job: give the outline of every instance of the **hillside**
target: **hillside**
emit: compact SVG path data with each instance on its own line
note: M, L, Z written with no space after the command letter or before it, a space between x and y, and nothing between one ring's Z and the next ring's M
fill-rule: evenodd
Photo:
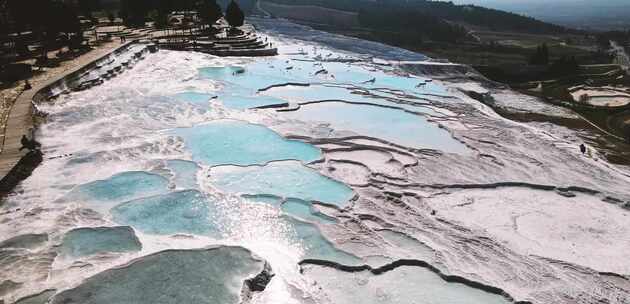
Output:
M462 4L473 4L531 16L544 21L580 29L603 30L624 30L630 27L630 21L628 17L630 14L630 1L624 0L610 0L602 1L580 0L557 0L553 1L541 0L514 0L510 1L500 0L454 0L455 3Z
M260 1L260 7L271 15L309 23L323 24L331 26L345 27L350 28L359 26L358 13L323 7L322 6L304 5L289 5L263 1Z
M573 31L564 27L544 22L528 17L508 12L471 5L456 5L451 2L416 0L378 0L374 1L364 0L269 0L266 2L288 5L311 5L352 12L358 12L361 26L378 28L391 30L401 29L410 30L426 29L429 24L429 30L433 28L432 24L436 25L439 30L443 31L445 22L456 26L463 25L477 29L537 34L559 34Z

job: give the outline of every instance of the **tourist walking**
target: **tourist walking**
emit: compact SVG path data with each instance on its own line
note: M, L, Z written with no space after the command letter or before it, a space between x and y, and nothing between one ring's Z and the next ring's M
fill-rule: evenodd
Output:
M41 146L41 144L34 139L29 139L25 136L27 135L23 135L21 139L21 141L22 147L18 150L21 151L27 149L29 152L34 150L38 150Z

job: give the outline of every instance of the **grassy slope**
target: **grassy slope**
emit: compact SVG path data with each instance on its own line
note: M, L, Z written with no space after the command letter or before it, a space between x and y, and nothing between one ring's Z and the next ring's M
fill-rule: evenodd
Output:
M359 26L358 17L358 13L344 11L310 5L286 5L274 3L266 1L260 1L261 8L276 17L280 17L304 22L322 24L330 26L334 26L344 28L351 28Z

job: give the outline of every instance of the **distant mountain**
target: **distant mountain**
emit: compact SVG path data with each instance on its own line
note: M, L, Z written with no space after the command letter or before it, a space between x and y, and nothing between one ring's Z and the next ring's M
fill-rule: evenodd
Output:
M516 13L531 16L545 21L559 24L570 27L585 29L598 29L602 30L623 29L630 29L630 0L556 0L552 1L544 0L455 0L455 4L472 4L499 9Z

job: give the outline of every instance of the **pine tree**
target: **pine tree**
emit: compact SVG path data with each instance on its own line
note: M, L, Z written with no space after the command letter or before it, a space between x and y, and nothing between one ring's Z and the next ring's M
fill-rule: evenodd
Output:
M91 18L92 14L92 12L98 10L100 7L100 1L98 0L78 0L77 2L79 11L83 16L87 18Z
M541 49L541 64L546 65L549 63L549 51L548 47L546 43L543 43Z
M222 10L215 0L204 0L201 5L199 11L199 15L201 19L206 24L210 26L212 25L223 16Z
M225 17L227 21L231 27L238 27L243 25L244 23L244 14L243 12L237 3L233 0L232 0L228 6L226 10Z
M549 50L545 42L544 44L538 46L535 53L534 53L530 59L530 64L535 65L548 65L549 63Z

